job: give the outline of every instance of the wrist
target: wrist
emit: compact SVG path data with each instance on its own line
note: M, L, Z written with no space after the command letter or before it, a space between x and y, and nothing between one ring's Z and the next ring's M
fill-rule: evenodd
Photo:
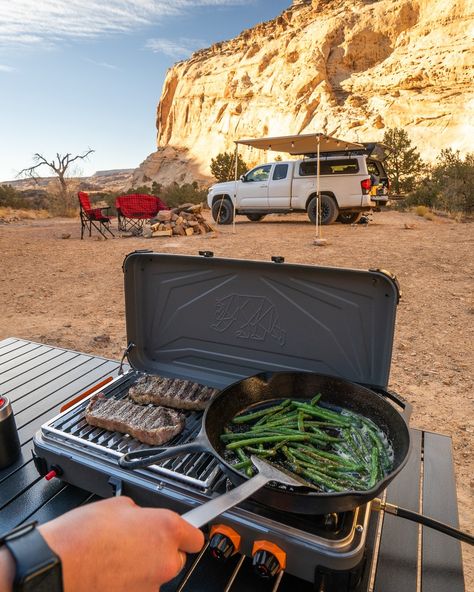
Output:
M60 559L51 549L37 528L37 522L32 522L20 525L1 537L0 542L2 546L2 566L7 572L6 590L12 590L16 592L63 592L61 563ZM12 569L8 556L14 563L13 575L13 581L10 580ZM6 550L7 555L3 555Z
M0 592L11 592L13 587L13 583L15 571L15 565L13 557L10 553L6 548L2 547L0 550Z

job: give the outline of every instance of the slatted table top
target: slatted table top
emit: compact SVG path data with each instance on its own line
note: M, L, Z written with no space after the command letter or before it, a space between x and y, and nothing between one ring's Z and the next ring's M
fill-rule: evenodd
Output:
M48 482L39 476L32 460L33 436L42 424L58 413L63 404L110 376L117 376L119 362L95 356L14 338L0 340L0 392L11 399L22 447L22 455L14 465L0 471L0 535L24 521L34 519L44 522L95 498L90 493L56 479ZM380 592L463 592L464 584L460 543L432 530L393 516L381 516L372 519L367 560L368 564L360 590ZM450 437L412 429L412 452L408 464L389 486L386 501L420 512L458 527L457 505ZM194 571L183 590L191 592L223 590L235 567L232 562L224 566L208 565L210 558L204 556L198 568ZM244 559L230 590L244 591L273 589L250 574L249 559ZM308 590L313 589L300 580L284 575L277 590ZM181 578L166 587L166 592L178 589ZM215 576L209 578L210 568Z

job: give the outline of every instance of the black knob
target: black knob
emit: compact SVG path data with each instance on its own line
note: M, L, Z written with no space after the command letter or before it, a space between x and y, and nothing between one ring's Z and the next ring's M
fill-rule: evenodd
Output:
M265 578L270 578L274 576L279 572L281 568L280 564L277 559L273 554L268 551L262 550L258 550L253 557L253 565L255 570L260 577Z
M230 539L230 538L220 533L215 533L212 537L210 541L209 546L211 554L216 560L223 561L227 560L235 551L234 545Z

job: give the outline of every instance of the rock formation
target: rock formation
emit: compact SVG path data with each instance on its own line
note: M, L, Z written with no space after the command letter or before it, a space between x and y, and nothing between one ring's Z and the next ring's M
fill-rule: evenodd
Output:
M442 148L452 147L463 152L472 151L471 140L474 136L473 47L470 32L474 27L473 0L299 0L275 19L244 31L236 38L197 52L188 60L177 63L167 73L157 112L157 150L135 172L135 182L151 179L163 183L210 179L209 161L220 152L233 150L235 138L273 136L320 131L353 141L381 140L386 128L404 127L425 160L433 160ZM254 163L275 157L247 149L242 151L245 161Z

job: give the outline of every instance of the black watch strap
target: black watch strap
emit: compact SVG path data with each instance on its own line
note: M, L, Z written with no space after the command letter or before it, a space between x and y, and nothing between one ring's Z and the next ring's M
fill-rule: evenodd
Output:
M35 522L17 528L3 537L2 541L13 556L16 566L16 571L13 588L13 592L63 592L61 561L48 545L36 527Z

